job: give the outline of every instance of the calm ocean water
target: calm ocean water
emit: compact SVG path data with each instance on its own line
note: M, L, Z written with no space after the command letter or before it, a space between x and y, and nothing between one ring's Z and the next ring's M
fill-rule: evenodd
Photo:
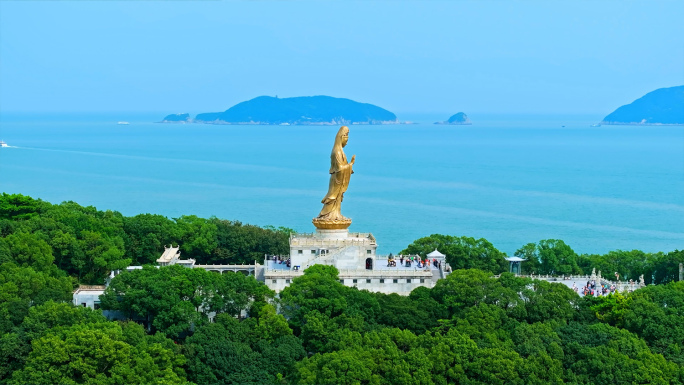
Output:
M684 127L588 126L601 118L578 117L472 116L475 126L441 126L430 124L382 126L352 126L346 156L357 155L355 170L343 206L343 214L353 218L352 231L373 232L383 253L398 252L416 238L435 233L484 237L509 255L526 243L552 238L564 240L579 253L602 253L617 249L640 249L646 251L668 251L684 248ZM329 155L338 126L238 126L150 124L164 114L146 116L4 116L0 118L0 138L16 148L0 148L0 192L25 194L55 203L67 200L133 215L140 213L157 213L171 217L192 214L238 220L247 223L290 227L302 232L313 232L312 218L318 214L328 181ZM116 120L130 120L131 125L117 125Z

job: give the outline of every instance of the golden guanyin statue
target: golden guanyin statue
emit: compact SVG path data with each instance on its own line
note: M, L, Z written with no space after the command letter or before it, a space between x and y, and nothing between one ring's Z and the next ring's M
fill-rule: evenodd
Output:
M331 155L331 159L330 178L328 191L325 197L322 201L323 207L317 218L313 218L313 224L319 229L345 229L349 227L352 221L341 214L341 204L343 200L343 196L349 184L351 174L353 173L352 167L355 162L355 154L349 163L343 150L347 143L349 131L348 127L342 126L337 133Z

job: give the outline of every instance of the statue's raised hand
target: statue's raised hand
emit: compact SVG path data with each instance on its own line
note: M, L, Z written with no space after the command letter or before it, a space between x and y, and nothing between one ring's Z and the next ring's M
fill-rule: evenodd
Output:
M351 160L350 165L353 165L355 162L355 155L353 155Z

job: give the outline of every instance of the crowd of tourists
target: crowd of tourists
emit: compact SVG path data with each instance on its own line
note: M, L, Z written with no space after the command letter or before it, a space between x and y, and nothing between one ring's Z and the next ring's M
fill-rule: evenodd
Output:
M415 267L423 269L430 269L431 267L442 270L442 261L435 259L421 259L420 256L400 256L397 258L390 254L387 261L387 267L395 267L400 266L411 267L415 265ZM267 258L274 260L274 264L285 265L289 268L291 265L291 259L273 255ZM447 271L451 270L447 267L446 267Z
M432 260L428 259L423 260L418 256L406 256L400 255L398 259L399 261L399 266L411 267L415 264L417 268L429 269L431 266L437 269L442 269L442 262L438 260L433 258ZM390 255L388 259L387 267L397 267L397 258Z
M585 286L580 289L573 283L572 289L579 294L580 290L584 296L590 295L591 296L602 296L607 295L616 291L616 286L612 285L596 283L595 280L589 280Z
M273 256L274 262L276 264L286 264L287 268L291 267L291 262L290 258L285 259L285 258L278 256Z

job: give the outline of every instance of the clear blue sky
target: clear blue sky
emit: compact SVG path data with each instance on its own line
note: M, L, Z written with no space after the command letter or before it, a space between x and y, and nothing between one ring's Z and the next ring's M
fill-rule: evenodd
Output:
M94 112L125 111L196 112L221 111L239 102L261 95L295 96L328 95L376 104L397 113L474 113L570 113L605 114L657 88L684 84L684 1L397 1L154 1L144 2L76 1L37 2L0 1L0 112Z

